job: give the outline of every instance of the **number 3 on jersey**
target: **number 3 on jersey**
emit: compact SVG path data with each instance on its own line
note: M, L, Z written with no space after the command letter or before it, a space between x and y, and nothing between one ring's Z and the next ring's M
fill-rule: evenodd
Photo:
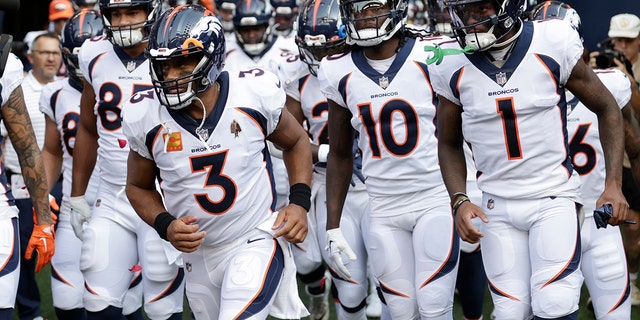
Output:
M229 177L222 173L226 161L227 151L223 151L217 153L201 155L190 158L192 173L199 173L208 171L206 180L203 186L205 190L212 188L220 188L222 191L222 198L217 201L212 201L209 197L207 193L197 194L193 194L196 200L202 210L210 214L218 215L223 214L231 208L235 201L237 192L237 188L235 182Z

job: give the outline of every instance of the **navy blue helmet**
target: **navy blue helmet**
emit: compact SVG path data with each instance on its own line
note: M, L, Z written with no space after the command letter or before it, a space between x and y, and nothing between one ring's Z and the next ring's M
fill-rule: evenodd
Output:
M340 18L339 4L337 0L308 0L302 7L297 20L297 34L295 39L299 49L301 60L307 64L311 73L317 76L317 69L320 62L323 57L331 54L337 53L344 49L346 43L345 38L345 29Z
M452 29L458 41L462 47L470 46L476 50L482 51L490 48L499 41L514 28L519 26L522 23L520 18L526 9L526 0L444 0L444 4L449 10L452 22ZM468 6L472 5L475 6L483 2L494 7L496 11L496 15L492 15L481 21L468 25L466 21L470 12ZM486 32L477 32L477 27L483 25L490 29Z
M83 10L78 12L65 22L61 36L61 52L70 77L82 83L83 76L78 65L78 55L80 48L84 41L93 37L98 36L103 34L103 24L101 15L97 11L91 10Z
M204 91L212 85L218 77L225 64L225 39L222 25L212 12L199 5L184 5L165 11L154 25L151 31L146 55L150 59L152 83L161 103L170 109L180 109L189 105L196 94ZM163 71L163 61L175 58L183 59L188 57L196 57L199 61L191 74L185 75L179 78L170 80L165 79ZM180 86L188 85L186 92L181 92Z
M270 3L264 0L239 0L236 5L236 11L233 20L237 42L240 46L248 55L257 56L263 53L273 38L271 31L274 21L274 15ZM266 29L257 43L249 43L248 39L244 38L242 31L253 27L262 27Z

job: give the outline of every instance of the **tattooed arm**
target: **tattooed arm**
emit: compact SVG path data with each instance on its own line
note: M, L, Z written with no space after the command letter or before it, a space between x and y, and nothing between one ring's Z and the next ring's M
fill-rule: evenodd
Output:
M37 214L38 225L52 225L52 221L48 199L48 188L43 161L42 162L41 153L32 126L23 96L22 88L19 86L13 91L5 105L0 110L11 141L18 156L24 181L31 196L34 208Z

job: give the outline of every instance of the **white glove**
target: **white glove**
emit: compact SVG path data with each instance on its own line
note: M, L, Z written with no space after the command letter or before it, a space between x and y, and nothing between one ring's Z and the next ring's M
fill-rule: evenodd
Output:
M283 151L276 146L275 145L273 142L269 141L267 141L267 144L270 155L277 158L282 159L283 159Z
M71 225L73 229L76 236L80 239L82 239L83 229L84 223L88 222L91 216L91 209L86 201L84 196L79 196L75 197L70 197L69 203L71 208Z
M339 277L345 280L351 280L351 275L349 271L346 267L343 261L342 254L343 252L352 262L358 258L350 247L339 228L335 228L326 231L326 245L325 250L329 251L329 260L327 263L331 269L332 269L337 273Z

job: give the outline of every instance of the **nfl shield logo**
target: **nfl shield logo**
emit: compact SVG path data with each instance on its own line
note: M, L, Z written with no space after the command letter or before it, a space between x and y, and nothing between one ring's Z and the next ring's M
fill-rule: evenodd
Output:
M196 134L200 136L203 140L207 140L209 137L209 133L208 129L206 129L202 128L204 129L196 129Z
M502 72L498 72L500 73L496 74L496 83L500 85L504 85L507 81L507 78L506 73Z
M137 66L135 61L130 61L128 62L126 67L127 71L131 72L135 70Z
M487 202L487 203L486 207L491 210L492 209L495 207L495 203L494 199L489 199Z
M388 77L384 76L383 76L379 78L379 85L382 89L386 89L387 88L389 84L389 80Z

